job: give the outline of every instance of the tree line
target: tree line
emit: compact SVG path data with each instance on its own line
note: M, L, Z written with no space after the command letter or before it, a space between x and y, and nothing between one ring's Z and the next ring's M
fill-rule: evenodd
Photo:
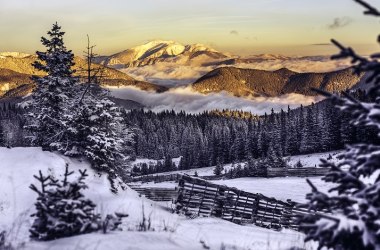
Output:
M213 111L196 114L188 114L184 112L165 111L158 113L141 110L133 110L126 114L124 120L133 131L134 145L134 157L154 159L167 159L182 156L178 168L183 169L197 168L244 161L248 161L252 159L269 158L277 159L285 156L329 151L343 149L345 144L357 142L359 140L370 141L377 136L375 130L349 124L349 116L339 111L328 99L319 103L286 111L282 110L276 114L273 110L268 114L261 116L240 116L235 112L221 111L217 112ZM151 172L158 172L169 171L174 168L169 164L161 164L155 171L153 166ZM354 94L359 97L364 97L363 91L358 91ZM230 112L231 116L225 115Z

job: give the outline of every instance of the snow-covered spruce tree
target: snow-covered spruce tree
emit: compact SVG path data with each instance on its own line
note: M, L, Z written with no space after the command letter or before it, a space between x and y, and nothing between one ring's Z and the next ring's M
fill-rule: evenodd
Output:
M79 170L80 176L70 181L70 177L74 172L69 170L67 165L64 175L61 181L51 176L44 176L40 170L38 176L34 176L41 184L40 188L33 184L29 185L31 189L38 194L37 201L35 204L36 212L32 215L35 219L30 230L30 238L37 240L50 240L101 230L105 233L109 230L116 230L121 222L121 218L127 215L116 213L113 215L109 215L103 220L94 210L96 206L91 200L85 198L82 191L88 187L84 181L87 176L86 170Z
M308 179L308 183L312 186L312 193L307 194L309 210L325 210L327 214L313 214L305 216L301 219L300 227L307 235L306 240L314 240L319 242L319 248L325 247L335 249L360 250L369 250L380 249L380 144L364 142L346 146L346 152L341 154L342 160L339 164L323 160L322 167L330 167L329 173L324 177L324 181L333 183L334 187L327 193L320 192ZM351 48L343 46L334 40L331 41L341 50L340 54L333 56L334 59L351 58L356 73L368 72L368 81L372 86L367 93L369 102L362 102L356 99L346 92L341 96L326 93L337 105L341 111L351 116L350 122L355 126L362 126L376 129L380 138L380 63L376 59L380 57L379 53L372 55L370 59L357 55ZM361 0L355 0L366 8L365 14L380 16L379 11Z
M303 168L303 165L300 160L298 160L294 167L297 168Z
M223 170L224 172L224 168L223 166L220 162L219 160L218 160L216 165L213 170L214 175L218 176L222 175Z
M36 88L32 95L32 100L29 106L31 110L27 115L32 118L31 123L26 126L34 134L33 144L48 150L58 150L65 147L64 143L67 142L66 134L68 121L72 118L68 110L74 95L73 86L78 82L77 78L73 76L74 71L72 70L74 54L66 48L63 41L63 36L65 32L61 31L61 28L56 22L48 33L49 38L42 37L41 42L46 48L45 52L36 51L38 59L33 64L34 68L47 75L41 76L33 76L33 80L36 85Z
M129 131L123 129L121 113L120 109L116 107L114 103L108 99L104 90L97 86L93 86L83 99L83 102L77 106L71 125L70 134L71 141L68 149L64 154L71 156L85 156L96 170L107 173L113 178L118 175L120 168L125 167L123 163L126 157L123 151L128 147L125 144L126 140L129 140ZM92 94L95 90L103 93Z
M88 68L86 69L87 77L83 83L76 86L76 95L74 99L72 120L69 129L69 142L64 153L65 155L74 156L85 156L96 170L107 173L113 185L112 180L125 170L125 167L129 146L132 141L131 132L125 125L123 121L123 110L117 107L109 98L109 91L100 87L101 68L93 68L92 60L94 56L92 51L93 47L88 43L86 56ZM115 191L114 186L111 188Z

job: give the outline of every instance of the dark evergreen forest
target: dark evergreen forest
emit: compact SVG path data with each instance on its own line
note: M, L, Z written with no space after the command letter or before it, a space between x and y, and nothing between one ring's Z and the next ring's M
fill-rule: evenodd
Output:
M218 110L206 112L199 114L189 114L182 112L167 111L159 113L143 110L134 110L123 112L125 123L133 129L132 152L132 158L166 159L152 172L159 172L170 171L177 168L170 162L172 158L182 156L179 166L180 169L187 169L212 166L230 163L234 163L256 159L280 158L284 156L321 152L342 149L345 144L350 144L360 141L372 141L377 138L375 130L350 125L348 115L340 112L330 100L325 100L309 106L275 112L259 116L247 112L226 110ZM0 105L0 145L12 147L19 146L31 146L28 137L28 132L23 128L26 122L23 109L14 104L4 103Z
M349 122L348 114L341 113L329 100L291 110L282 110L278 113L272 112L260 117L243 112L226 110L207 112L195 115L182 112L167 111L159 113L155 113L150 111L134 110L126 114L125 121L134 128L134 152L136 157L155 159L164 159L182 156L179 169L187 169L217 165L268 157L274 155L278 157L343 149L344 145L361 141L370 141L376 135L374 130L352 126Z

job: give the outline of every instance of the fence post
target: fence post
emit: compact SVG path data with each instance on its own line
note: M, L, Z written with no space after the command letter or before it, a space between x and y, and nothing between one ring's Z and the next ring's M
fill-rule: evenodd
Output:
M217 201L217 211L215 213L216 217L224 218L225 202L226 198L225 189L223 186L219 186L217 189L218 200Z
M232 217L231 221L233 222L234 219L237 211L236 210L237 205L239 201L241 190L238 190L238 193L234 192L237 196L235 199L235 203L234 204Z
M206 194L207 186L208 183L206 183L206 186L204 188L203 194L200 202L198 212L198 217L200 215L201 211L201 209L205 195Z
M256 204L254 204L255 206L253 210L252 208L252 211L251 220L253 224L257 224L256 223L257 216L259 203L260 201L259 196L257 193L255 199Z

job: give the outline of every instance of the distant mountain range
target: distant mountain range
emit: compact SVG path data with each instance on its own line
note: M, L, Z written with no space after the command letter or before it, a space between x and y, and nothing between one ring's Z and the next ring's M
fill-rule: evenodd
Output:
M252 69L243 69L232 67L222 67L214 70L199 78L196 82L192 84L193 89L202 93L209 93L225 91L236 96L260 96L273 97L291 93L295 93L312 96L317 94L310 88L319 88L330 92L350 89L360 83L364 75L357 75L353 74L353 70L349 68L337 71L324 73L298 73L284 68L274 71L268 71Z
M238 66L253 64L259 64L265 62L276 62L277 65L286 62L292 66L290 62L297 63L305 63L312 64L325 63L329 61L329 65L332 64L329 56L288 56L273 54L263 54L244 56L233 55L229 53L218 51L206 45L198 44L194 44L184 45L174 41L155 40L108 56L99 56L95 58L95 62L116 69L123 69L141 67L152 65L167 65L172 66L173 64L177 65L197 67L201 67ZM342 68L347 64L336 62L337 68ZM321 70L318 64L318 73ZM332 65L329 67L331 71Z
M36 59L36 56L22 53L12 52L6 52L4 53L0 53L0 97L4 95L10 97L22 95L29 93L33 90L34 86L30 78L33 75L43 75L43 72L36 71L32 64ZM160 92L167 90L167 88L143 81L139 81L120 71L100 65L93 65L96 67L102 67L103 75L102 84L108 86L134 86L144 90ZM79 57L74 57L75 64L74 68L77 72L76 75L81 76L85 76L86 73L82 70L86 68L86 61Z
M109 67L118 68L138 67L143 66L152 65L160 63L174 63L183 65L200 66L208 63L209 64L225 60L231 57L229 54L216 51L216 50L201 44L183 45L177 42L157 40L158 41L152 41L142 45L131 48L109 56L101 56L96 58L95 62Z
M102 84L106 86L133 86L147 91L162 92L168 90L168 88L144 81L136 80L127 74L117 70L128 67L138 67L157 64L173 63L173 68L177 65L200 66L211 66L215 69L207 73L191 84L194 90L204 94L224 91L236 96L256 96L274 97L291 93L296 93L309 96L316 95L310 88L318 88L330 91L340 91L354 88L363 87L363 75L354 75L351 68L330 72L318 73L300 73L284 68L272 71L253 69L244 69L233 66L243 63L254 63L259 64L268 60L277 61L292 60L292 57L268 54L249 56L244 58L231 56L227 53L222 53L201 44L185 45L172 41L159 41L151 42L108 56L96 57L96 67L103 67L104 78ZM29 78L33 75L42 75L42 72L36 71L31 64L36 60L36 56L15 52L0 53L0 96L13 97L23 96L31 92L35 86ZM78 76L85 76L86 61L79 57L75 57L75 67ZM309 61L317 61L322 63L327 57L307 57Z

